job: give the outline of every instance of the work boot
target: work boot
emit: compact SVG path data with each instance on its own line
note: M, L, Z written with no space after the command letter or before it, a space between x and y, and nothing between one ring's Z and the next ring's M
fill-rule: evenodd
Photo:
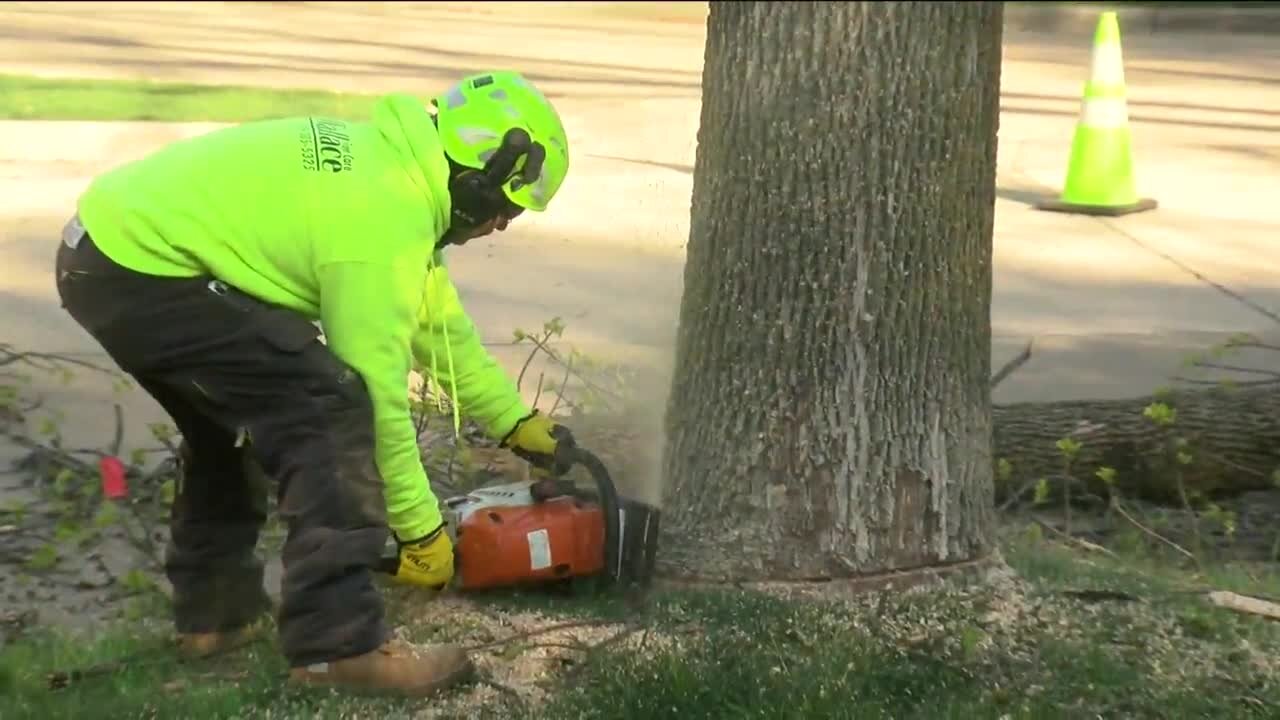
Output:
M178 652L188 659L203 659L239 648L257 639L264 625L260 621L233 630L202 633L180 633L177 638Z
M295 684L339 688L358 692L391 693L421 698L452 686L468 678L474 672L474 667L465 650L455 645L416 646L397 639L392 639L369 653L339 660L291 668L290 681Z

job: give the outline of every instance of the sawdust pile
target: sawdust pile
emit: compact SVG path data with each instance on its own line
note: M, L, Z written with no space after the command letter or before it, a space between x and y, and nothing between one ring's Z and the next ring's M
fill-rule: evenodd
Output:
M528 706L544 701L559 683L568 682L593 653L604 649L622 649L638 655L671 651L690 633L670 633L647 627L553 617L531 610L513 611L485 606L458 595L441 595L432 601L395 614L405 623L395 630L400 637L418 643L455 642L471 649L479 680L458 692L450 693L414 717L424 719L472 715L468 711L489 708L504 702Z

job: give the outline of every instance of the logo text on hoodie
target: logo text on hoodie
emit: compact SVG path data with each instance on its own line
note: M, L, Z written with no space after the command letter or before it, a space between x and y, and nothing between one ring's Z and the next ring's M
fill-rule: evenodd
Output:
M341 120L325 118L310 118L307 125L298 133L303 169L318 172L339 173L352 170L354 161L347 123Z

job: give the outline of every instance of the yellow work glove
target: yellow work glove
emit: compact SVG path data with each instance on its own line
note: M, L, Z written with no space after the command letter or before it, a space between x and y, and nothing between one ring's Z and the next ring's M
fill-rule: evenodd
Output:
M558 462L557 451L563 447L572 447L575 443L573 436L567 427L558 424L536 410L519 421L512 430L501 442L502 446L511 449L513 453L529 462L538 469L552 471L557 474L562 474L569 469L563 462Z
M445 531L445 527L443 523L439 528L422 538L399 544L399 563L393 576L398 582L435 589L441 589L451 581L454 573L454 550L451 538Z

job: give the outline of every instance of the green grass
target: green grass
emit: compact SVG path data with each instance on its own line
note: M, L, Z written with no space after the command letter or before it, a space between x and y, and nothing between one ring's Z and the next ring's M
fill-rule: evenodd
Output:
M309 114L358 119L367 117L378 95L309 90L197 85L126 80L44 78L19 75L0 75L0 119L16 120L151 121L182 122L237 122Z
M442 717L617 718L884 718L929 720L1182 717L1263 718L1280 700L1280 625L1212 607L1187 588L1216 584L1217 578L1192 578L1147 559L1114 560L1034 539L1016 538L1005 545L1006 558L1018 576L982 588L818 601L736 590L671 592L656 597L645 612L643 626L616 644L598 648L553 678L559 689L526 704L494 691L483 706L363 699L284 688L284 665L270 639L226 659L179 665L165 643L165 626L118 628L84 645L54 633L33 634L0 652L0 695L6 695L6 718L77 718L91 706L95 717L312 718L410 716L432 707ZM580 618L635 619L624 603L590 598L500 593L477 599L481 615L462 617L449 608L425 620L413 611L429 607L413 596L393 595L391 612L416 640L498 640L513 632L506 619L535 611L554 621ZM86 678L59 692L46 689L47 673L135 654L139 657L116 674ZM1237 591L1266 594L1278 581L1229 570L1224 577ZM1131 599L1085 600L1063 591L1104 589L1127 593ZM529 648L495 649L492 662L507 662Z

